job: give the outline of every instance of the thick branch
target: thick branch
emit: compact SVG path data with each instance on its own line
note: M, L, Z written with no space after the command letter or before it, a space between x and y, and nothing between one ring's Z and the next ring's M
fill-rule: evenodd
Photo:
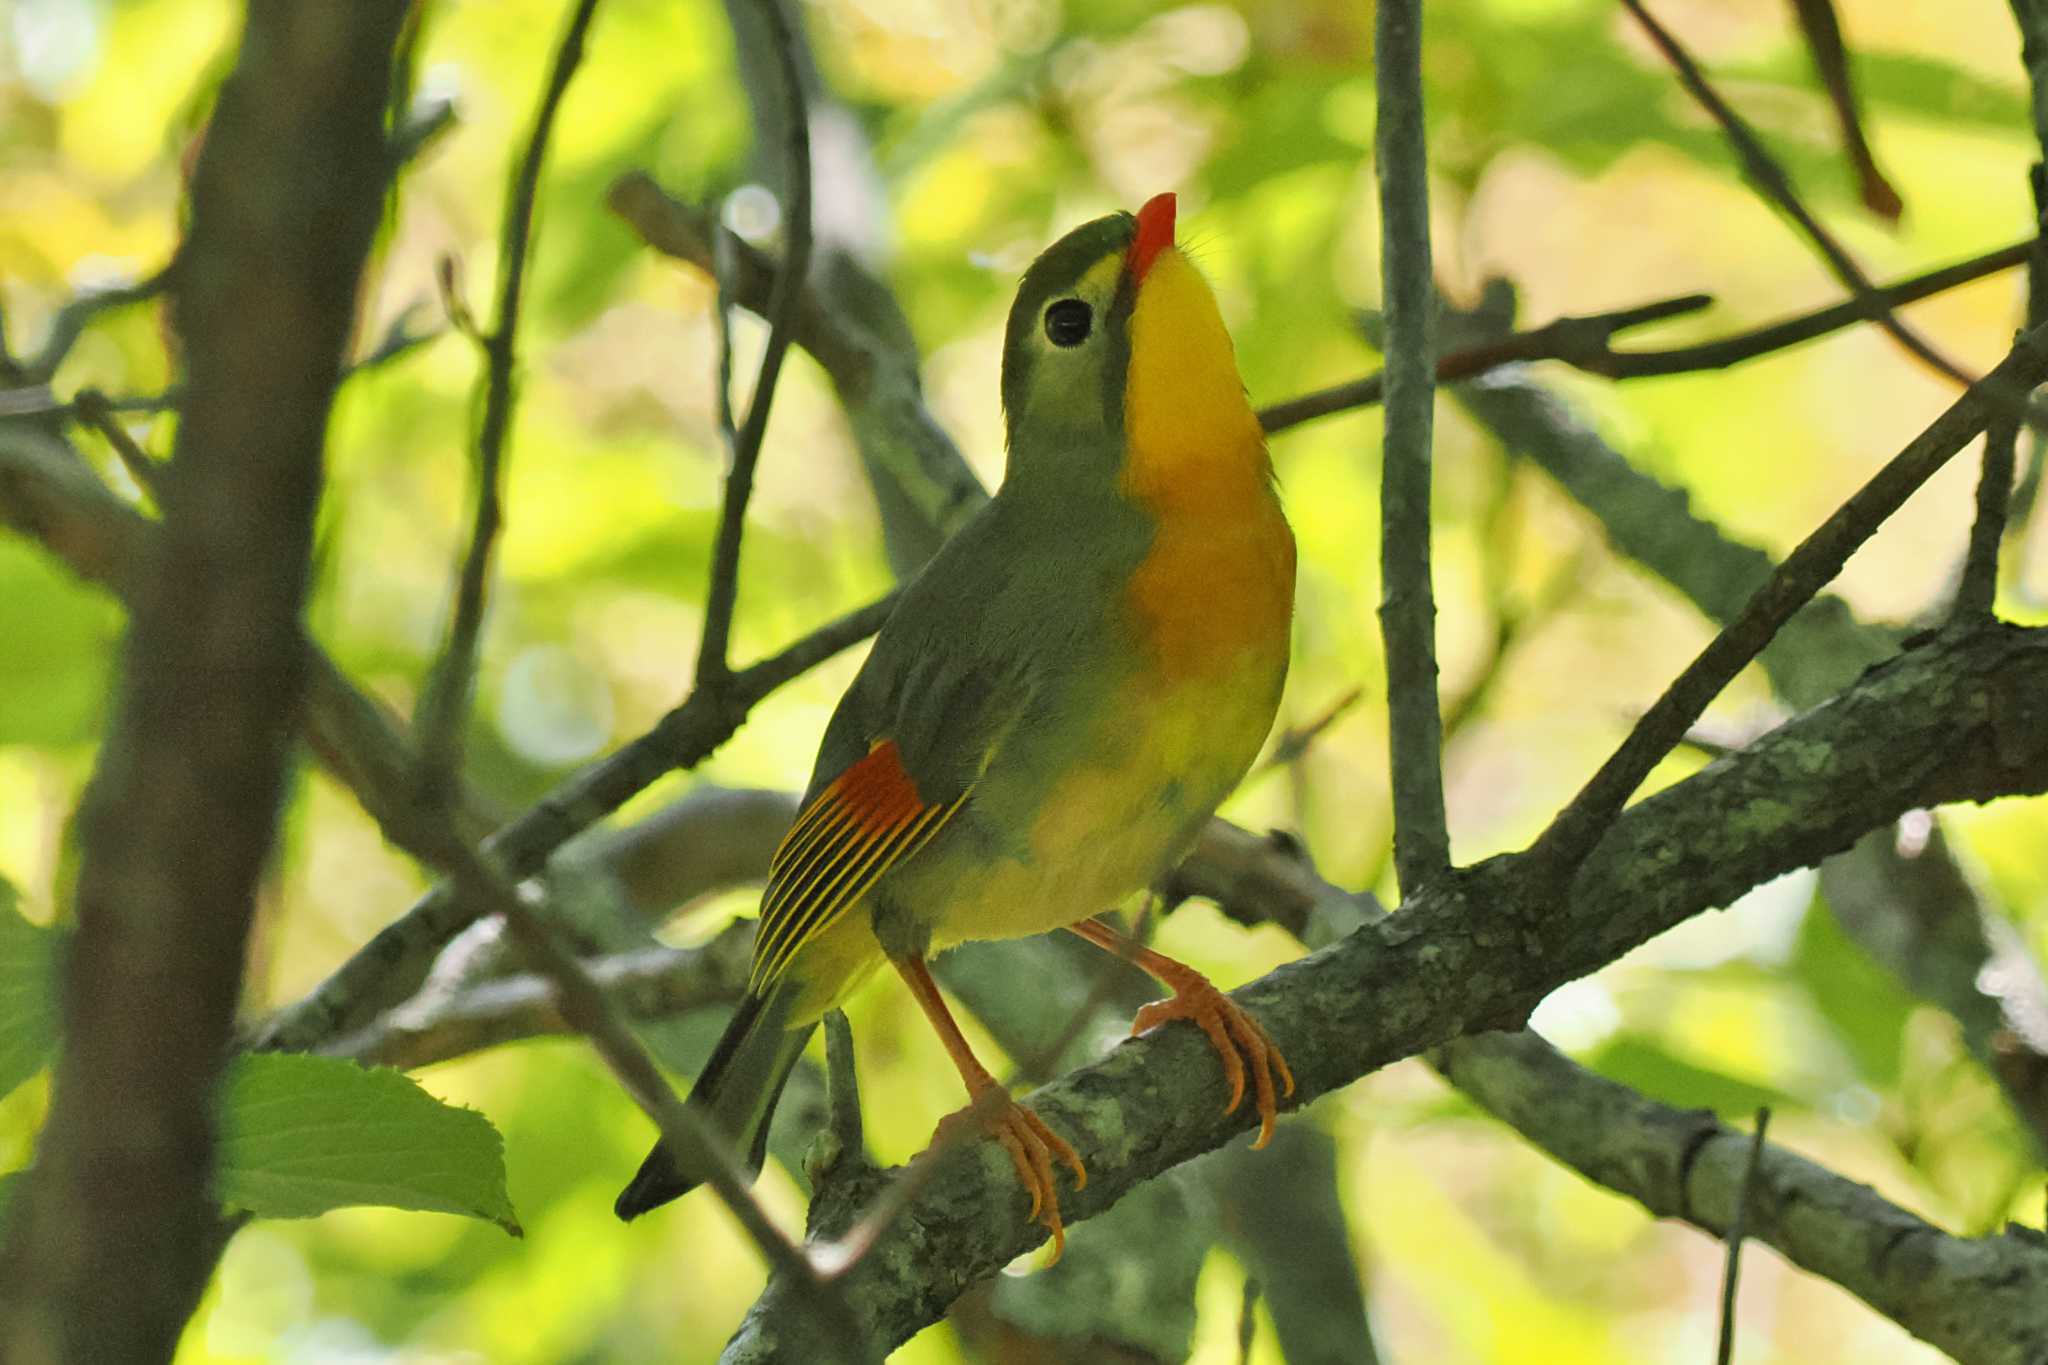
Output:
M65 966L64 1046L35 1167L0 1272L0 1357L37 1363L167 1360L217 1251L218 1211L210 1195L214 1080L226 1053L258 878L270 850L303 673L300 619L326 422L352 324L357 287L379 213L387 166L382 114L402 0L365 0L341 7L254 4L194 175L191 235L179 258L176 318L189 373L188 395L165 491L166 520L147 565L126 647L122 693L87 803L76 934Z
M1998 1081L2040 1151L2048 1152L2048 989L2013 930L1985 904L1938 837L1916 857L1904 857L1888 831L1879 831L1822 866L1828 904L1848 933L1916 993L1956 1017L1971 1051ZM1616 549L1665 579L1710 619L1726 622L1769 575L1773 564L1762 551L1734 541L1690 512L1685 495L1634 467L1553 395L1521 374L1506 371L1456 391L1463 406L1511 448L1528 456L1598 520ZM1793 707L1818 705L1898 647L1898 631L1857 621L1842 600L1824 595L1808 605L1774 639L1760 660L1778 695Z
M1745 1235L1768 1243L1792 1262L1847 1288L1884 1315L1967 1365L2032 1365L2048 1355L2048 1249L2036 1233L2018 1231L1978 1239L1951 1236L1858 1184L1774 1145L1764 1146ZM1464 1038L1443 1049L1440 1065L1460 1088L1523 1135L1593 1180L1636 1199L1656 1216L1681 1219L1721 1237L1735 1220L1752 1139L1720 1123L1708 1111L1671 1109L1577 1066L1532 1034Z
M1767 646L1779 630L1837 574L1847 559L1907 498L1980 432L1993 412L2003 412L2005 395L2028 392L2048 378L2048 336L2037 330L2023 334L2010 355L1896 455L1796 548L1735 616L1650 707L1624 741L1538 839L1534 849L1559 878L1591 848L1613 815L1733 678Z
M1993 628L1941 637L1873 671L1844 695L1623 813L1571 883L1566 899L1527 919L1515 912L1531 889L1524 857L1499 858L1428 887L1392 918L1245 987L1237 997L1255 1010L1294 1065L1303 1103L1385 1064L1476 1029L1516 1025L1541 996L1690 916L1786 871L1812 864L1909 808L2048 789L2048 632ZM1032 1102L1079 1150L1091 1173L1086 1190L1061 1192L1070 1224L1102 1210L1134 1185L1221 1143L1248 1126L1245 1115L1224 1116L1222 1080L1204 1040L1192 1029L1166 1029L1119 1046L1108 1058L1037 1092ZM879 1248L848 1279L856 1308L885 1341L899 1341L935 1318L959 1292L1039 1240L1006 1159L991 1149L936 1180ZM728 1361L801 1360L803 1344L787 1332L789 1287L773 1281L728 1349ZM829 1187L813 1205L813 1237L831 1237L859 1212L863 1192Z

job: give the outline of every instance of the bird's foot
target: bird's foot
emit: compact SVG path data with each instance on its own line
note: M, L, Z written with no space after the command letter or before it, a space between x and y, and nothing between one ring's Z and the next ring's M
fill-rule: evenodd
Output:
M1253 1148L1263 1148L1270 1141L1277 1117L1276 1072L1283 1095L1292 1095L1296 1084L1284 1057L1259 1022L1193 968L1163 958L1147 967L1175 992L1170 998L1145 1005L1136 1013L1131 1030L1133 1036L1179 1018L1199 1024L1221 1060L1231 1092L1224 1113L1232 1113L1243 1099L1249 1069L1261 1126Z
M992 1080L977 1089L969 1106L941 1120L934 1140L936 1144L952 1140L952 1131L969 1124L981 1134L994 1137L1006 1149L1031 1202L1029 1217L1046 1227L1053 1245L1046 1266L1056 1263L1063 1253L1065 1237L1053 1167L1055 1158L1072 1170L1076 1189L1085 1187L1088 1173L1074 1148L1031 1109L1023 1106Z

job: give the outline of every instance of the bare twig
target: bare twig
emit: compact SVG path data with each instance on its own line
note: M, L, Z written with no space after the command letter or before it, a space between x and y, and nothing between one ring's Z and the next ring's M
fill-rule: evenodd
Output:
M1735 110L1714 90L1693 58L1649 12L1641 0L1621 0L1675 70L1684 86L1720 126L1754 186L1793 220L1839 280L1860 301L1871 307L1873 319L1913 356L1943 376L1966 386L1976 381L1972 375L1941 354L1888 310L1877 307L1871 282L1847 251L1804 205L1790 179Z
M79 391L72 402L80 420L101 433L115 451L123 466L139 486L161 505L165 466L145 451L119 421L106 397L95 390L88 389Z
M1876 313L1906 305L2027 262L2038 241L2030 239L1876 289L1865 299L1854 299L1709 342L1658 350L1615 350L1609 343L1618 331L1699 310L1711 304L1711 296L1692 294L1612 312L1569 317L1440 356L1436 371L1439 384L1468 379L1511 363L1553 359L1598 376L1619 380L1721 369L1780 351L1874 317ZM1313 419L1381 402L1385 375L1377 373L1271 405L1259 413L1269 436Z
M736 602L738 564L746 510L779 375L793 337L798 300L808 274L812 245L812 182L808 114L788 18L779 3L769 0L762 7L774 35L773 47L786 101L787 171L785 219L785 255L766 308L770 331L745 419L729 448L730 460L712 562L696 676L699 685L715 684L727 677L730 630ZM729 339L722 337L722 385L729 384ZM721 284L720 310L723 319L725 287Z
M1847 50L1833 0L1793 0L1793 7L1819 77L1833 107L1849 161L1856 174L1862 201L1869 210L1896 224L1904 208L1899 194L1879 169L1865 134Z
M52 321L43 345L24 369L20 379L27 384L47 384L90 324L105 313L158 297L171 286L176 265L175 259L135 283L98 290L79 295L59 309Z
M412 1002L381 1015L367 1028L323 1044L318 1051L373 1065L413 1070L512 1042L572 1032L546 979L526 973L494 979L432 1000ZM592 961L587 968L614 1006L636 1020L672 1018L705 1006L736 1003L744 989L753 935L752 921L737 921L705 945L693 948L656 947Z
M2048 330L2024 332L2009 356L1892 459L1794 550L1743 608L1652 705L1623 742L1531 847L1560 886L1655 764L1687 733L1713 698L1767 646L1777 631L1837 573L1846 559L1898 506L1972 439L2000 407L2003 394L2027 392L2048 378ZM2001 394L2001 401L1986 397L1987 389Z
M1968 1049L1995 1078L2039 1151L2048 1152L2048 1041L2048 983L1997 907L1985 901L1936 833L1916 856L1904 856L1888 827L1875 831L1820 866L1826 904L1847 933L1916 995L1956 1018ZM1613 549L1666 580L1711 621L1729 622L1776 567L1770 555L1732 539L1691 511L1683 493L1648 475L1527 375L1502 375L1459 390L1459 401L1480 423L1546 474L1596 518ZM1901 634L1891 627L1859 622L1841 599L1823 594L1778 634L1759 660L1776 695L1796 711L1819 706L1898 650Z
M772 656L738 672L714 694L698 688L647 733L566 779L526 812L485 841L487 856L513 878L533 875L561 843L613 811L670 771L693 767L734 733L755 703L786 682L879 629L895 602L892 594L825 625ZM364 1023L377 1010L394 1003L410 990L406 966L418 970L442 944L483 912L447 886L438 886L382 931L304 998L280 1011L256 1031L251 1045L273 1050L305 1050Z
M835 1009L827 1012L822 1022L827 1058L828 1128L843 1154L860 1154L864 1147L865 1139L856 1066L850 1025L843 1011Z
M1739 1273L1740 1250L1745 1237L1748 1215L1765 1147L1766 1133L1771 1115L1769 1107L1758 1109L1747 1161L1726 1235L1726 1252L1720 1303L1720 1322L1716 1365L1730 1365L1733 1360L1735 1312Z
M515 398L516 341L540 174L557 112L580 62L597 0L578 0L555 54L527 144L515 165L506 202L499 257L499 287L493 328L483 340L486 368L482 383L482 408L472 465L474 510L470 537L459 564L454 602L444 647L424 686L415 719L420 755L419 799L430 805L445 799L461 761L462 735L474 683L476 655L493 552L502 521L503 459Z
M1964 566L1952 608L1953 616L1987 619L1993 615L1999 576L2000 550L2004 541L2014 476L2019 425L2016 415L2002 407L1991 419L1985 435L1975 513Z
M1381 0L1375 13L1379 120L1376 141L1382 227L1382 281L1387 330L1387 411L1382 455L1380 620L1386 660L1392 793L1397 875L1406 893L1446 871L1450 864L1443 787L1430 549L1432 432L1434 399L1432 319L1435 308L1429 232L1425 122L1421 77L1422 7L1419 0Z
M1349 689L1318 713L1303 723L1284 729L1276 739L1271 750L1254 774L1299 762L1329 729L1342 719L1365 697L1364 687L1355 687Z
M587 1038L629 1095L653 1119L670 1150L686 1154L776 1272L795 1276L802 1287L797 1299L829 1326L842 1359L866 1362L876 1354L865 1346L867 1335L845 1298L819 1276L805 1252L781 1232L751 1191L751 1179L726 1141L700 1113L682 1104L642 1044L618 1021L603 993L578 961L561 947L548 923L537 912L541 897L534 887L513 888L444 824L415 831L385 829L402 843L413 839L412 851L442 867L468 896L485 903L501 917L531 963L550 980L561 1016Z

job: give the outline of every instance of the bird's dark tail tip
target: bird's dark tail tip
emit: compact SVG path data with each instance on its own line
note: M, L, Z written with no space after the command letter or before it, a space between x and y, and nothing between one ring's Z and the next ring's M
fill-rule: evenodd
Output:
M685 1182L672 1161L665 1146L656 1145L632 1179L615 1200L614 1213L622 1221L629 1221L689 1191L696 1182Z
M786 997L762 998L750 995L740 1004L686 1102L714 1133L724 1134L748 1174L758 1173L765 1156L769 1123L781 1091L814 1026L785 1029L788 1007ZM695 1160L679 1160L666 1144L657 1144L616 1200L613 1211L622 1221L629 1221L692 1190L708 1177Z

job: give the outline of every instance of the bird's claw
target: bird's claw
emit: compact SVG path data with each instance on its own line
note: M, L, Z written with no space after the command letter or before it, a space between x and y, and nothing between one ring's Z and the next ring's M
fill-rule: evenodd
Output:
M982 1133L995 1138L1008 1153L1031 1202L1028 1216L1045 1227L1051 1239L1051 1252L1045 1266L1055 1264L1063 1254L1065 1238L1053 1165L1055 1158L1072 1170L1076 1190L1086 1187L1087 1172L1075 1149L1037 1114L992 1083L965 1108L941 1121L937 1140L947 1140L949 1128L971 1123Z
M1133 1036L1180 1018L1199 1024L1221 1060L1231 1092L1223 1112L1232 1113L1243 1099L1249 1065L1261 1127L1252 1148L1263 1148L1271 1139L1278 1110L1274 1073L1278 1073L1281 1094L1292 1096L1296 1084L1283 1055L1257 1020L1192 968L1182 968L1187 976L1164 978L1175 993L1167 999L1153 1002L1137 1011L1131 1030Z

